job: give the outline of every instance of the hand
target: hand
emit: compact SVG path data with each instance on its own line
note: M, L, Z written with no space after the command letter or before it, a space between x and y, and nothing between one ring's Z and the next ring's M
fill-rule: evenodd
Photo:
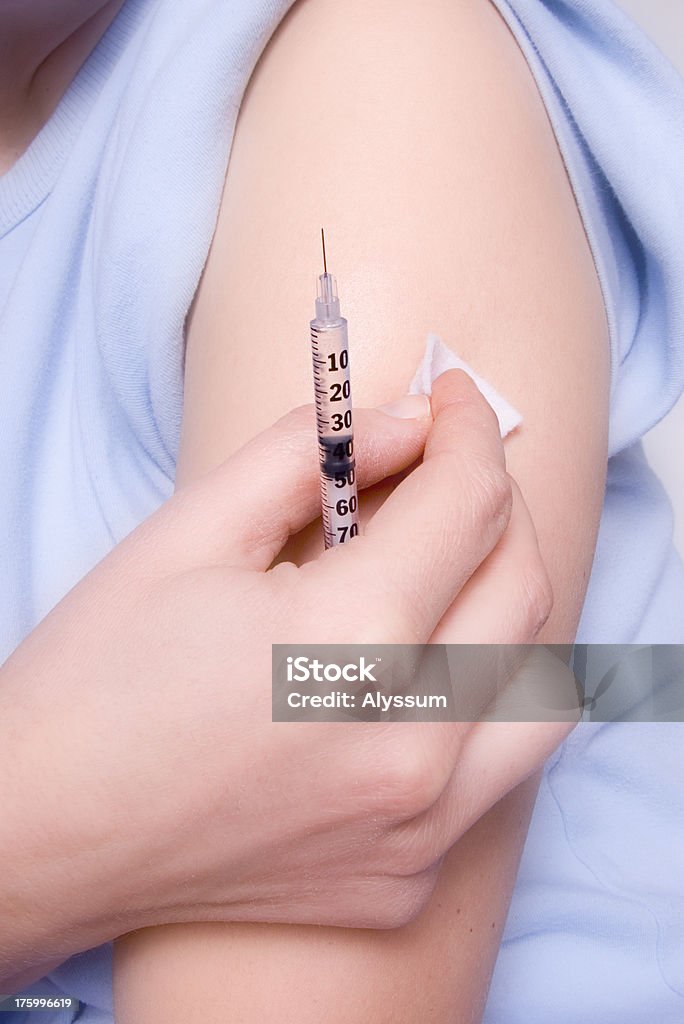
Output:
M200 920L261 921L390 927L411 919L429 897L440 858L477 817L540 764L567 732L567 726L535 725L531 742L510 726L509 742L483 746L481 727L455 723L271 723L271 644L305 642L449 642L463 623L485 613L498 642L532 641L552 603L531 522L517 491L511 536L500 544L510 520L514 495L494 414L465 373L450 370L434 384L431 418L399 419L371 410L356 411L357 463L360 486L368 486L414 463L424 446L424 461L399 484L359 537L302 566L273 562L289 537L317 517L320 502L311 405L293 411L208 475L177 493L78 584L23 643L2 670L2 743L15 773L3 796L7 870L0 897L11 896L0 951L4 973L73 952L144 925ZM473 573L490 556L500 595L486 607Z

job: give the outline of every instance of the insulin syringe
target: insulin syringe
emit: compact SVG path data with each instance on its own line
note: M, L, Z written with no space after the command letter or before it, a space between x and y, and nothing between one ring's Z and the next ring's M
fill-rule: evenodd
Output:
M312 347L314 384L321 481L322 515L326 549L347 542L359 533L358 500L355 467L347 325L347 320L341 316L335 278L327 272L324 235L322 231L324 273L318 278L318 296L316 300L316 317L310 323Z

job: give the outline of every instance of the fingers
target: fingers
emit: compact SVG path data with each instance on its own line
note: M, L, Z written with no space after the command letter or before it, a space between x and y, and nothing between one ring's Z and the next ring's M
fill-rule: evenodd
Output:
M395 841L400 848L419 852L420 862L412 864L414 870L424 869L437 861L476 821L509 792L539 769L570 732L578 720L577 708L568 711L566 699L576 699L575 679L570 668L544 645L531 645L529 658L511 679L510 686L513 693L520 687L528 691L530 684L551 691L566 708L557 712L552 709L553 698L548 702L547 721L481 721L472 725L454 724L450 754L453 758L450 777L431 804L424 800L422 812L402 824L396 831ZM438 746L445 746L444 724L440 723L435 735ZM440 752L442 766L445 756Z
M247 444L217 469L179 492L177 497L185 506L196 505L198 557L202 560L221 562L264 571L269 567L290 536L301 530L321 513L320 480L314 406L306 405L293 410ZM432 422L429 401L422 395L403 399L399 415L389 415L379 410L359 409L354 412L356 469L359 487L367 487L407 467L421 455Z
M455 749L454 772L438 800L422 816L406 826L410 841L427 849L427 860L444 852L498 800L538 769L569 733L579 719L575 678L563 660L542 644L534 643L554 604L551 586L539 549L535 527L518 485L511 479L513 502L508 527L500 542L461 591L432 634L431 643L466 645L455 659L467 665L470 654L480 659L478 669L465 674L481 692L464 694L464 720L468 714L467 700L482 720L453 726L460 743Z
M476 821L509 792L539 769L569 734L577 723L577 716L569 716L567 721L508 722L502 721L477 723L465 737L459 753L458 766L441 796L425 814L404 827L404 840L421 846L427 865L442 856Z
M468 375L457 369L442 374L433 385L432 404L434 422L427 441L422 464L400 483L369 523L364 534L342 549L332 549L315 563L324 572L333 561L341 593L355 590L367 598L362 609L364 638L375 626L382 630L382 617L394 626L393 636L376 635L376 642L425 642L468 579L499 541L506 527L511 509L511 482L506 473L503 447L495 414Z
M518 485L511 479L513 501L509 523L500 542L462 589L435 629L430 642L444 644L514 644L532 642L547 620L553 606L553 596L550 581L540 553L535 527Z

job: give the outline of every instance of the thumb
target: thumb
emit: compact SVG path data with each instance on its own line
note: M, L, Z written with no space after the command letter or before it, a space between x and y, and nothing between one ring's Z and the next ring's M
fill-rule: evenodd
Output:
M199 549L194 552L200 560L222 562L262 571L268 569L291 535L297 533L321 514L321 499L315 407L309 404L295 408L250 441L216 469L178 492L176 496L195 509L200 520L194 534ZM403 470L419 457L424 447L432 422L429 399L422 395L407 395L397 402L374 409L354 409L354 444L358 487L365 488Z

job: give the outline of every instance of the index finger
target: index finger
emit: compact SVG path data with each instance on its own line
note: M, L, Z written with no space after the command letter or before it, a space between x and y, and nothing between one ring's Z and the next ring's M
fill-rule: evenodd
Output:
M512 493L496 414L470 377L463 370L448 370L433 384L432 407L434 422L427 440L422 464L400 483L367 526L364 535L323 554L316 564L333 566L345 593L350 585L369 598L361 613L366 616L364 634L372 624L374 608L380 629L389 616L408 642L426 642L460 590L497 543L506 528L511 511Z

